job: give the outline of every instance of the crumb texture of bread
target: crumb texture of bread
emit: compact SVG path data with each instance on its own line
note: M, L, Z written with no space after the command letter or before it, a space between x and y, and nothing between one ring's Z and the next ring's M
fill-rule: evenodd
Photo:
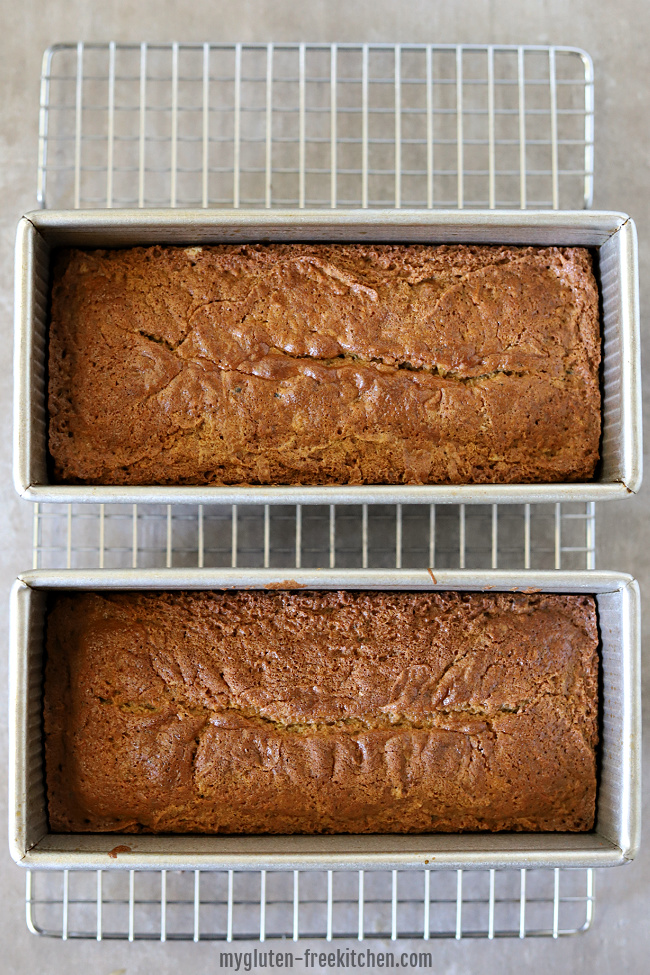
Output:
M525 483L591 480L598 460L601 424L599 299L590 252L584 248L466 245L274 244L159 247L112 250L59 250L54 256L49 349L49 444L54 482L119 485L264 485Z
M238 592L55 594L49 600L44 705L45 751L49 819L52 832L197 833L403 833L477 831L587 831L594 826L598 729L598 624L594 598L580 595L309 591L297 593Z

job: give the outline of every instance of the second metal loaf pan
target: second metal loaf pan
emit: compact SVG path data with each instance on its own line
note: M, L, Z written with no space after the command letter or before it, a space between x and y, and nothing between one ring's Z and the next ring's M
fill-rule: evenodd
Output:
M640 677L639 596L637 584L628 575L604 572L436 572L436 585L427 571L375 571L291 570L292 581L283 581L276 570L40 571L24 573L13 586L11 619L10 814L10 843L12 856L21 865L38 868L232 869L402 869L409 868L592 867L622 864L634 857L638 844L640 817ZM55 590L297 588L322 589L521 591L593 593L597 601L601 639L601 741L595 830L587 833L514 833L401 835L239 836L56 834L49 832L44 784L42 725L43 645L47 593Z

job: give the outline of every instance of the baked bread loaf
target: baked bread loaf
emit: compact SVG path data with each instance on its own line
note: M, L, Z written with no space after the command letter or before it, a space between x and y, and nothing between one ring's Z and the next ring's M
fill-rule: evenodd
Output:
M577 831L593 827L596 790L598 635L594 598L574 595L377 592L273 592L247 591L234 593L60 594L53 598L48 616L45 697L45 748L50 827L55 832L290 833L396 833L476 830Z
M59 252L54 261L49 352L49 445L55 482L122 485L527 483L591 480L599 455L601 397L599 387L600 346L598 296L590 253L584 248L277 243Z

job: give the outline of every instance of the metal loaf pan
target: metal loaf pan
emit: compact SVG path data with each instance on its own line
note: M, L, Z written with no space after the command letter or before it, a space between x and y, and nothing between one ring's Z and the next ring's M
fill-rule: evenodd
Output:
M638 847L640 816L640 651L639 593L637 583L628 575L606 572L438 572L435 585L428 571L335 570L292 570L292 579L285 582L276 570L32 571L21 576L13 587L11 614L10 822L9 830L11 854L20 865L39 868L232 869L360 869L457 868L595 867L621 864L633 858ZM596 595L601 635L601 744L596 828L590 833L545 833L293 836L173 836L102 834L53 834L48 831L44 786L42 727L42 685L44 618L47 592L52 590L179 589L191 590L241 588L279 589L305 587L322 589L439 590L583 592Z
M40 211L26 215L18 225L16 259L15 417L14 478L17 491L28 500L72 502L243 503L345 503L546 502L617 499L639 489L642 471L637 253L635 224L624 214L610 212L365 210L361 211L284 211L168 210ZM48 482L46 374L49 259L51 249L59 245L113 247L167 243L174 244L303 240L455 243L495 243L529 245L581 245L597 249L602 301L603 352L603 421L602 460L595 482L523 485L323 486L132 487L55 485Z

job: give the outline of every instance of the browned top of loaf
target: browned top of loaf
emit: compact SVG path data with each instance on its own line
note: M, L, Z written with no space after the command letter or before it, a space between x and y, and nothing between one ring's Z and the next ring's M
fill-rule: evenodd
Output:
M600 424L598 296L589 252L582 248L480 246L271 244L139 248L109 251L63 250L54 261L49 356L49 438L55 480L115 484L260 484L529 482L591 479L598 459Z
M586 596L376 592L247 593L56 595L48 616L45 704L46 761L50 824L54 831L201 832L404 832L478 830L585 830L593 827L596 787L598 636L594 599Z

